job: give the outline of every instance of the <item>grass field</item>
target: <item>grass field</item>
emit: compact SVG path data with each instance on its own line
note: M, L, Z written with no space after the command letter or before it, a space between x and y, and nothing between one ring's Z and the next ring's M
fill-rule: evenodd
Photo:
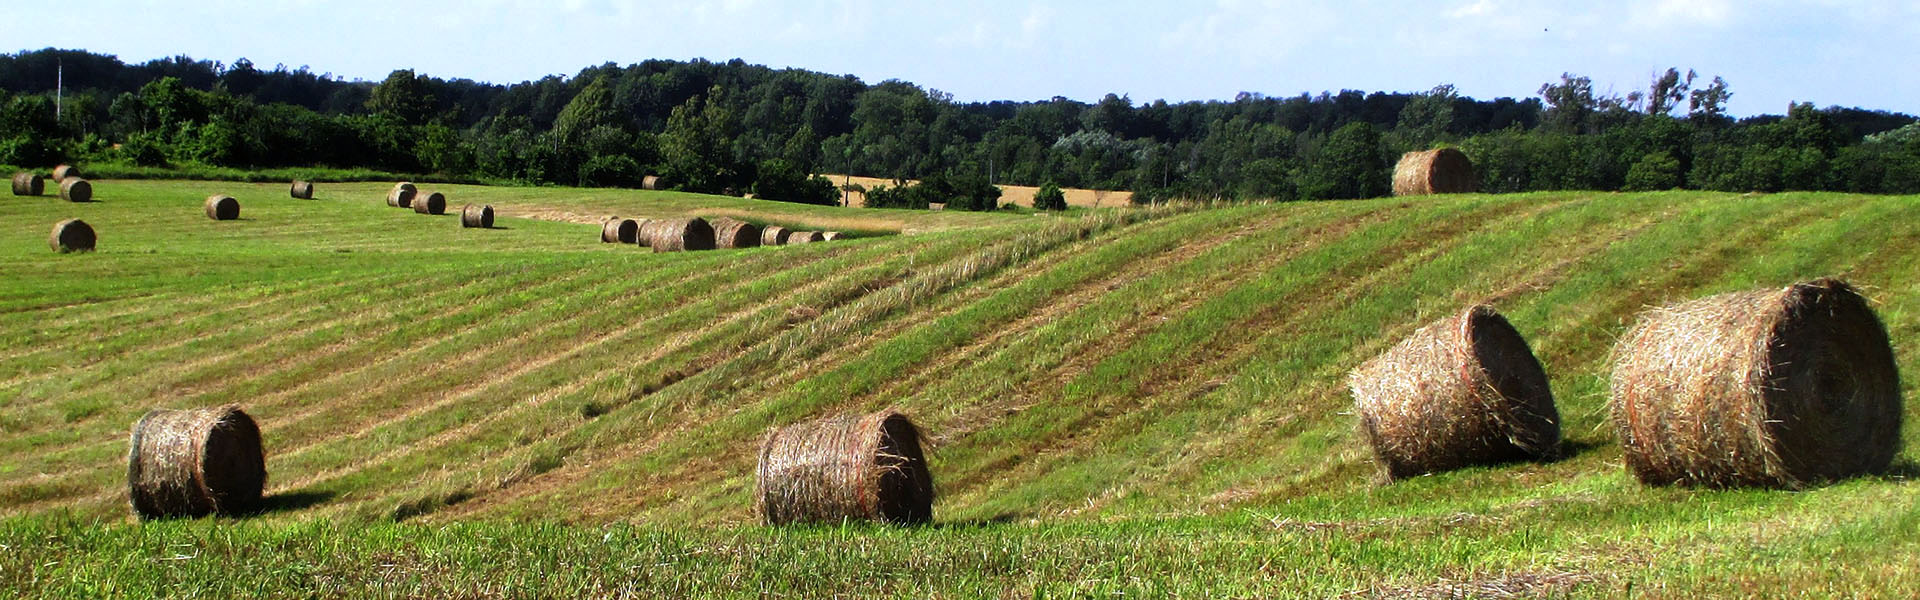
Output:
M1034 215L842 209L654 192L444 186L452 213L468 201L496 206L501 230L461 230L456 216L429 217L383 206L384 184L322 184L316 200L290 200L283 184L97 180L95 203L0 197L0 526L0 589L44 597L153 596L1031 596L1454 597L1905 596L1920 579L1920 503L1914 503L1914 427L1895 474L1798 492L1645 489L1626 474L1604 411L1607 351L1637 311L1652 304L1827 275L1845 276L1875 300L1905 371L1915 373L1920 324L1920 222L1913 198L1823 194L1559 193ZM1528 339L1551 377L1570 451L1562 461L1467 470L1380 486L1355 428L1342 376L1420 325L1479 300L1494 303ZM928 430L940 496L931 528L766 528L753 524L749 499L756 446L765 429L829 412L903 409ZM124 477L127 430L147 409L240 403L261 422L268 456L268 509L248 518L135 524L127 514ZM665 255L596 241L602 216L729 215L864 236L828 244ZM68 216L86 219L102 236L98 253L59 256L46 250L47 229ZM217 191L240 198L242 221L212 222L199 202Z

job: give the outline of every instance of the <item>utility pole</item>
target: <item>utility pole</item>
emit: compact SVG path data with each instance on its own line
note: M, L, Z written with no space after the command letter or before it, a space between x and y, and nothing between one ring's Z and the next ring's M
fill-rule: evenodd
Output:
M63 92L63 58L57 58L56 101L56 122L60 120L62 114Z

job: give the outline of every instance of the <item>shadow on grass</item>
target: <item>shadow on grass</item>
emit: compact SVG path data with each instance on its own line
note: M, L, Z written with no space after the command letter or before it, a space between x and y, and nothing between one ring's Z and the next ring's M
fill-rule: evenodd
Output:
M1880 480L1896 483L1909 483L1920 479L1920 463L1912 460L1899 460L1894 463L1883 473L1877 476Z
M1538 461L1543 464L1553 464L1569 460L1591 451L1601 448L1608 444L1598 441L1563 439L1559 445L1547 456Z
M259 516L308 508L329 501L337 495L332 492L287 492L264 497L254 509L239 516Z

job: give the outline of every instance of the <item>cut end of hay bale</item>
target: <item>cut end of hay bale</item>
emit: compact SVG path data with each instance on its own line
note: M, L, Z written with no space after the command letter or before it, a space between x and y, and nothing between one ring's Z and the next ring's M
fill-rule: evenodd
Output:
M822 241L832 241L841 239L846 236L842 232L836 231L829 231L821 233L821 237Z
M61 182L69 178L76 178L82 176L79 170L71 165L62 164L55 167L51 174L54 181Z
M1646 311L1615 347L1610 404L1613 421L1621 435L1628 467L1645 484L1713 487L1750 486L1792 488L1885 471L1899 450L1902 407L1897 367L1886 330L1866 299L1841 280L1822 279L1779 288L1717 295Z
M127 477L131 507L141 518L182 517L243 513L258 505L265 482L264 455L258 426L250 416L235 406L186 410L154 410L135 423L130 438Z
M204 211L207 217L217 221L236 220L240 212L240 206L236 199L230 196L219 194L208 196L204 205Z
M660 176L652 175L648 175L642 178L642 189L656 191L664 189L664 181Z
M11 189L14 196L41 196L44 192L45 179L35 173L25 172L20 172L13 175Z
M1493 309L1482 304L1423 327L1392 348L1351 372L1348 381L1363 432L1390 479L1473 466L1552 456L1560 441L1559 421L1546 374L1519 333Z
M68 219L56 223L53 227L48 240L50 249L59 253L89 252L95 249L97 238L93 228L80 219Z
M492 228L494 220L494 209L489 205L477 205L469 204L464 206L461 212L461 218L462 226L466 228Z
M79 203L92 201L92 189L89 181L77 177L68 177L60 182L60 197L66 201Z
M715 230L705 219L697 217L688 218L660 219L649 220L638 232L638 238L646 241L643 245L650 247L655 252L666 252L712 250L716 248Z
M434 215L445 215L446 197L441 192L423 192L415 195L410 202L410 206L417 214Z
M314 184L306 181L293 181L290 187L290 194L292 198L299 199L312 199L314 196Z
M610 215L603 223L601 238L602 243L617 243L632 244L639 243L640 227L640 222L634 219L628 219Z
M729 218L716 219L712 224L715 234L715 246L719 249L732 249L754 247L760 246L763 232L759 226L740 220Z
M1472 193L1477 189L1477 180L1471 162L1463 152L1453 148L1441 148L1422 152L1409 152L1402 157L1395 167L1393 177L1393 192L1395 196L1411 196L1437 194Z
M792 232L784 227L778 226L767 226L762 229L761 240L761 246L779 246L787 244Z
M756 477L755 508L767 525L864 521L898 524L918 524L931 522L935 488L921 448L922 432L904 415L890 410L859 416L835 416L776 429L762 441Z
M390 207L411 208L411 202L418 192L416 186L409 182L398 182L390 191L387 197L387 202Z

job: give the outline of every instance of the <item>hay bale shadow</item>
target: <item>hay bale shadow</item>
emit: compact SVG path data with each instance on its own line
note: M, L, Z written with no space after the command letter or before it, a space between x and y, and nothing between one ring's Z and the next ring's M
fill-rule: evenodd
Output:
M245 513L240 516L262 516L275 513L306 509L332 500L337 494L333 492L285 492L264 497L260 501L254 510Z

